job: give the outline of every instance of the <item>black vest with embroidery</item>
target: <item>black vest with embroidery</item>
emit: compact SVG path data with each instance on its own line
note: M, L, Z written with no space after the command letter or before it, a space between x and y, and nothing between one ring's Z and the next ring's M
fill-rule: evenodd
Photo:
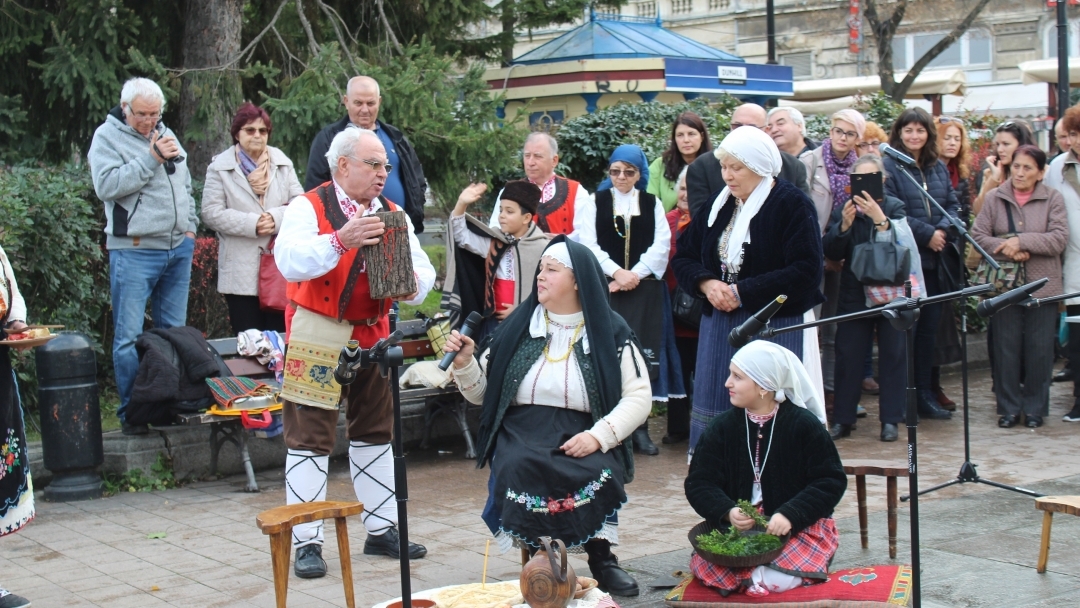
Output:
M640 214L632 217L629 223L629 237L630 243L628 259L625 244L628 229L624 217L614 214L613 190L609 189L595 193L596 215L596 232L598 245L604 251L618 264L623 268L629 270L638 262L641 256L653 243L655 236L655 213L656 197L652 194L638 191Z

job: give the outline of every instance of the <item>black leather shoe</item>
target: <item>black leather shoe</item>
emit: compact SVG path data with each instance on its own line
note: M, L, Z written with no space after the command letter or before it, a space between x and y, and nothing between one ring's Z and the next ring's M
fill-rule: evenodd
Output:
M952 413L941 408L937 401L936 397L932 390L918 390L917 405L918 413L921 419L927 419L946 420L951 419Z
M833 423L829 429L830 436L835 440L841 438L850 436L853 426L839 423Z
M1061 370L1055 373L1052 378L1052 382L1066 382L1074 380L1074 375L1072 369L1068 367L1066 367Z
M1040 428L1043 424L1043 419L1041 416L1031 415L1027 415L1025 418L1025 426L1029 428Z
M618 559L610 550L610 545L608 541L595 539L586 543L585 548L588 555L588 562L592 576L598 581L598 586L601 590L613 595L625 597L633 597L639 595L640 591L636 580L618 565Z
M672 445L684 442L688 440L688 435L684 434L674 433L667 433L662 439L662 443L665 445Z
M635 453L647 455L659 455L659 449L653 442L649 436L647 422L635 430L632 435L632 441Z
M894 442L898 440L898 428L896 424L892 423L882 423L880 438L882 442Z
M128 436L145 435L149 433L149 428L147 424L133 425L123 421L122 426L122 434Z
M1013 427L1019 423L1020 417L1019 415L1002 415L998 421L998 426L1001 428L1009 428Z
M397 527L388 529L384 534L376 536L368 535L364 546L363 553L367 555L383 555L395 558L400 558L400 538ZM426 547L415 543L409 542L409 559L418 559L422 558L426 555L427 551Z
M326 575L327 569L326 564L321 555L321 544L309 544L297 549L294 566L294 571L297 577L302 578L320 578Z

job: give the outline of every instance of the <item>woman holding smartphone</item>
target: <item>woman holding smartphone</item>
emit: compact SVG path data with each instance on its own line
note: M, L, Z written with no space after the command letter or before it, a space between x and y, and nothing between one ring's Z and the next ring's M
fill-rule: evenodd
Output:
M879 316L838 323L836 334L835 401L830 435L835 439L849 436L856 420L856 409L861 394L864 356L870 347L875 329L878 333L881 441L897 441L899 423L903 420L906 395L906 345L904 333L893 328L886 318ZM823 240L824 253L828 259L849 261L856 245L876 240L889 241L895 239L891 221L905 219L905 203L894 197L885 195L879 203L869 191L869 187L848 200L833 212ZM852 272L850 263L845 263L841 272L837 314L843 315L868 309L863 285ZM877 155L867 154L856 160L852 169L852 175L876 176L882 185L887 176L882 161Z

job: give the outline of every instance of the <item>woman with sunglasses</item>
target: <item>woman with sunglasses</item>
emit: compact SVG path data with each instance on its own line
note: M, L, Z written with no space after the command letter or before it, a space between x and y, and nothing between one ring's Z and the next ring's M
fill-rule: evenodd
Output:
M641 342L650 368L659 372L652 375L653 400L664 402L686 396L679 371L680 361L676 352L671 307L662 278L667 267L671 236L663 206L657 197L645 191L649 178L649 165L642 149L635 145L621 145L610 155L608 177L598 187L592 204L579 209L581 242L593 251L608 280L611 308L624 318ZM653 456L660 451L649 438L647 421L633 433L634 450Z
M935 122L927 112L920 108L910 108L903 111L894 123L890 135L890 146L912 157L916 163L914 167L904 168L889 156L884 159L885 171L894 178L885 181L885 194L904 201L909 225L919 249L927 295L931 296L946 292L943 281L952 281L959 269L960 261L957 253L955 260L942 254L947 247L953 247L950 220L924 198L924 193L932 197L953 217L958 213L958 202L945 164L939 159L937 143L938 134ZM914 353L918 411L923 418L949 419L953 414L941 408L931 388L931 372L938 328L944 311L942 304L932 304L921 309L916 329ZM900 174L906 170L916 183ZM955 261L957 268L948 267Z
M980 189L972 206L972 211L976 216L981 211L985 197L991 191L1009 180L1013 153L1022 145L1036 145L1032 132L1029 126L1022 121L1007 121L996 128L992 144L993 154L986 157L985 164L981 177Z
M820 147L800 157L800 161L806 166L811 190L811 198L815 205L820 229L824 231L834 210L844 205L850 198L850 179L849 174L858 155L856 151L857 142L863 137L866 121L860 113L852 109L844 109L832 114L830 137L824 140ZM831 409L834 389L833 385L836 325L825 325L820 332L821 342L822 372L827 410ZM840 284L841 262L825 259L823 289L827 301L821 306L820 317L825 318L835 316Z
M273 126L266 111L249 102L242 105L233 119L230 131L235 144L214 158L208 167L203 194L201 216L204 224L218 234L218 290L226 297L233 333L240 333L248 329L285 331L284 310L261 310L258 297L260 256L280 227L286 204L304 191L298 180L291 160L280 150L267 144Z

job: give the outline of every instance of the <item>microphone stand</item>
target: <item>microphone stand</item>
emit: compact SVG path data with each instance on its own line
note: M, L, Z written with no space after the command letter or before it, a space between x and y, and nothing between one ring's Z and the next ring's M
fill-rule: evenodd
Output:
M361 351L361 368L367 368L374 364L379 366L381 376L388 379L392 393L394 424L392 443L394 466L395 492L398 514L398 521L402 608L412 608L410 565L409 560L409 541L407 515L408 492L405 460L403 448L403 439L400 391L398 380L399 370L404 358L402 348L396 345L404 335L396 329L398 313L394 307L388 313L391 334L366 351Z
M788 332L831 323L837 323L880 315L885 316L896 330L905 332L907 347L907 395L906 424L908 431L908 468L909 490L912 495L910 517L912 584L912 607L921 608L921 585L918 508L917 455L917 430L918 422L914 367L914 328L921 308L928 305L982 294L992 290L992 285L979 285L940 295L921 298L911 298L911 282L905 282L907 298L899 298L888 304L864 311L781 328L765 327L759 335L765 338Z
M970 421L967 306L963 305L960 310L961 322L961 365L963 412L964 459L956 478L945 483L925 489L919 495L939 490L952 485L971 482L982 483L1036 497L1042 496L1042 494L1023 488L986 480L979 477L970 455ZM926 201L944 215L965 241L971 244L984 260L995 270L1001 269L999 264L973 239L960 219L947 213L944 209L909 172L908 168L904 163L896 162L899 172L918 188L920 193ZM902 502L909 501L911 494L899 497ZM960 273L966 272L961 265Z

